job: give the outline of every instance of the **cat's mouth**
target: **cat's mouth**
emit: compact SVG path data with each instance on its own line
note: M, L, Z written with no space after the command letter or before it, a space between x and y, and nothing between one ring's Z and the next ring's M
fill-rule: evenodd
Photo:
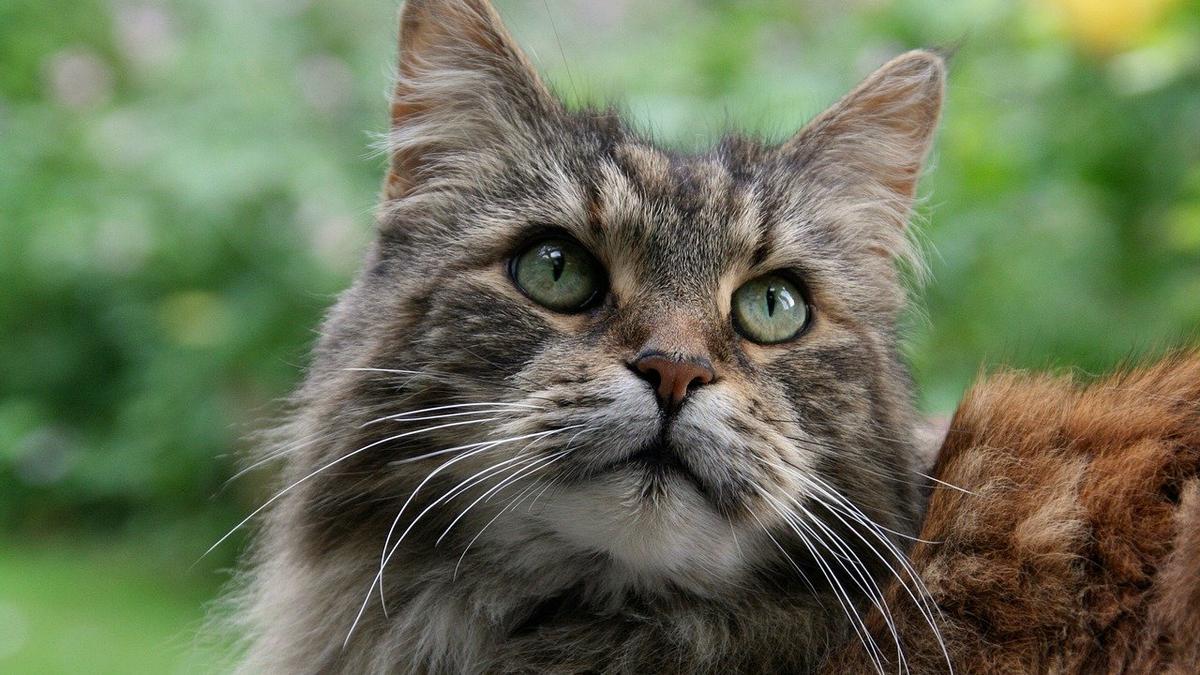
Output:
M655 482L660 483L673 476L684 479L691 483L703 494L708 495L709 489L703 479L690 469L667 440L659 439L638 451L609 465L608 470L630 469L641 472Z

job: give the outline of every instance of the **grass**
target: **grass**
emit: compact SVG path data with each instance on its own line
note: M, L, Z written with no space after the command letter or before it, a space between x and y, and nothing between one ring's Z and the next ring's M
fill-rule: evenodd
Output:
M144 543L120 540L63 543L11 542L0 544L0 673L23 673L156 674L212 671L214 666L197 645L196 634L203 621L207 603L216 596L220 579L206 570L186 571L190 561L164 563L151 554Z

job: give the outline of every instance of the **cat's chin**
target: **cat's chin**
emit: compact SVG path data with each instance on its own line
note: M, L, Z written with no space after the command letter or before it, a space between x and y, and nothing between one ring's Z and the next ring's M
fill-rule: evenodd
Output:
M646 501L656 498L661 494L676 490L692 488L707 497L711 495L711 490L705 480L692 469L669 443L659 440L647 445L639 451L619 460L613 462L601 473L624 474L640 485L640 494Z
M559 492L546 505L540 516L553 531L571 547L605 554L630 575L640 580L660 582L668 578L677 585L708 587L736 580L752 563L747 557L754 534L740 532L716 511L685 470L634 457L628 463L590 481Z

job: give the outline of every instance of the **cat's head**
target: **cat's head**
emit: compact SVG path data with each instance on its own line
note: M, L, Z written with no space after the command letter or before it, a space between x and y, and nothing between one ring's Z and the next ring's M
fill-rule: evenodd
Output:
M421 513L404 547L427 548L448 528L462 546L493 518L554 536L564 548L608 556L632 570L685 575L740 570L787 550L804 548L793 532L796 515L839 499L888 529L906 529L913 514L914 419L908 376L898 356L896 323L906 297L897 266L915 261L905 230L915 186L940 111L943 62L930 52L909 52L891 61L787 141L769 145L733 135L703 154L684 155L657 147L608 112L568 111L544 85L484 0L409 0L402 17L400 64L387 145L390 161L374 245L363 272L330 317L307 390L312 430L325 438L307 453L302 474L338 462L309 483L311 520L382 543L388 529L393 543ZM518 497L538 506L500 512Z

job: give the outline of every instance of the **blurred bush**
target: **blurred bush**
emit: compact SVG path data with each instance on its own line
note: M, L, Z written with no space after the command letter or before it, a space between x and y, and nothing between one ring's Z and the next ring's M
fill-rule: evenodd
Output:
M211 537L261 496L254 478L221 490L247 437L298 379L319 315L349 278L368 232L382 161L368 153L369 132L383 131L396 8L393 0L77 0L0 0L0 490L0 524L25 532L92 530ZM1124 357L1187 339L1200 324L1200 4L1167 0L751 1L512 0L498 5L556 87L571 101L618 96L637 122L677 147L698 148L731 125L779 138L796 128L890 55L918 45L956 46L946 116L919 215L934 274L912 326L911 352L928 410L947 411L983 362L1106 369ZM182 549L190 562L202 546Z

